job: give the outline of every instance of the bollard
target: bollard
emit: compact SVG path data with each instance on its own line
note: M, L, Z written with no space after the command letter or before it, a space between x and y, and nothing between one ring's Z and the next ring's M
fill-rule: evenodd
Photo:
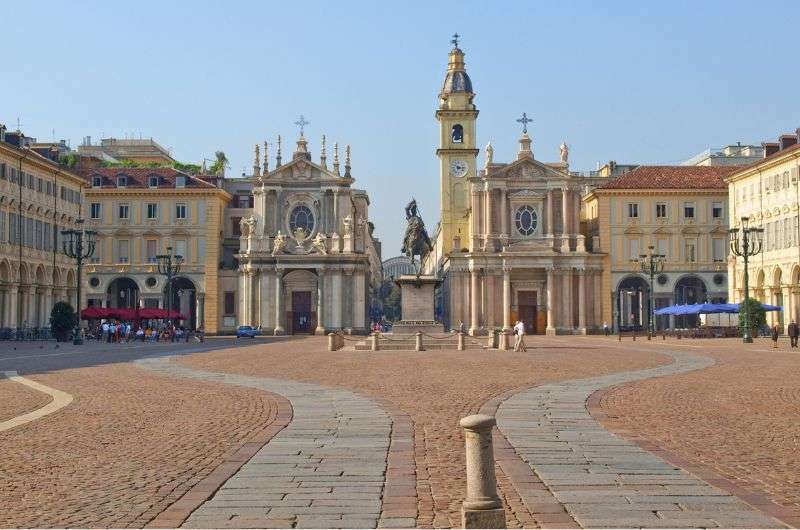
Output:
M496 330L492 329L488 332L487 344L487 348L492 349L494 349L496 344L495 341L496 334Z
M620 332L622 331L618 332L618 341L621 342L622 340L622 332Z
M372 335L371 340L371 351L378 351L379 349L378 336L378 332L374 332Z
M499 332L498 343L498 350L508 350L508 339L509 333L506 329Z
M464 338L464 333L459 331L458 336L457 350L462 351L465 349Z
M647 338L647 340L650 341L651 339L651 333L648 329Z
M633 341L636 341L636 333L635 328L632 334L632 337Z
M492 442L492 428L496 423L495 417L479 414L466 417L460 420L460 426L465 430L466 466L467 490L465 499L462 504L462 528L478 528L493 529L506 527L505 513L498 495L495 473L495 465Z
M423 344L422 333L420 332L416 332L415 335L415 351L423 351Z
M328 351L335 351L339 348L337 348L336 339L336 334L332 333L328 333Z

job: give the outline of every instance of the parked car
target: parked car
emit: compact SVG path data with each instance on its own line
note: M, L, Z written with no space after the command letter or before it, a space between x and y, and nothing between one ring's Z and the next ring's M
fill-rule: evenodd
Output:
M236 337L239 338L245 337L254 338L260 334L259 330L250 326L244 325L238 327L236 333Z

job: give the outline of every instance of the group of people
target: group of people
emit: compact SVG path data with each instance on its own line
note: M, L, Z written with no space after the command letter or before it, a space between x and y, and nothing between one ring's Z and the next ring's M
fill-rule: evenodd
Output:
M171 322L166 322L159 326L149 324L142 326L130 322L114 320L104 320L96 325L93 334L98 341L110 343L125 343L137 341L146 342L173 342L188 341L191 335L190 331L182 326L176 326Z
M787 327L787 334L790 340L790 347L794 349L798 347L798 338L800 335L800 328L793 318ZM773 342L773 348L778 348L778 341L780 334L778 325L776 323L771 330L771 338Z
M526 352L527 348L524 339L526 331L525 324L521 320L517 320L512 328L515 339L513 351L518 352ZM466 330L465 325L462 320L459 323L459 333L465 334Z

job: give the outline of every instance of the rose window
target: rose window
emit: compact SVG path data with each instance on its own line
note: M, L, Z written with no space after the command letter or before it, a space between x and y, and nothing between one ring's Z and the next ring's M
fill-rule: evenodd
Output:
M515 218L515 222L516 228L521 235L528 236L534 233L536 229L538 219L537 212L530 206L526 205L519 208L516 213Z
M315 220L312 212L306 205L297 205L291 212L289 219L289 227L292 234L294 234L298 229L302 229L307 236L313 232Z

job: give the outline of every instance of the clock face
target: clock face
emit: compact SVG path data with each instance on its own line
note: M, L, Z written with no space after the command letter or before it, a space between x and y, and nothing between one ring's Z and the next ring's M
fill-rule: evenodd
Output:
M450 172L452 176L458 177L462 177L466 175L469 167L466 161L460 160L452 160L450 163Z

